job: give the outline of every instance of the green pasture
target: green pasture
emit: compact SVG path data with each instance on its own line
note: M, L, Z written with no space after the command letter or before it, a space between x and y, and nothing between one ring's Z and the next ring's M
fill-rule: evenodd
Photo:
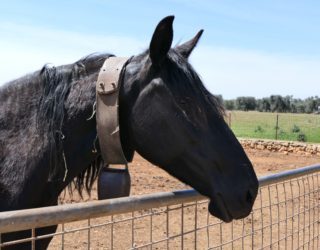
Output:
M312 114L302 114L280 113L278 115L278 129L276 129L277 113L270 113L251 111L247 112L241 111L230 111L227 115L226 120L228 124L231 123L231 128L237 137L244 138L251 138L272 139L276 139L276 130L278 139L279 140L301 141L320 143L320 115Z

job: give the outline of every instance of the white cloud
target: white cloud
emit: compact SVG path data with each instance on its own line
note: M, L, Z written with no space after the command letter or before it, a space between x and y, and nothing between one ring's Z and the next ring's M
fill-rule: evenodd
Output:
M254 96L259 97L268 96L272 94L291 95L302 98L313 95L320 95L319 81L320 77L320 61L301 56L286 56L249 50L204 46L200 44L193 53L191 61L206 85L212 93L221 94L226 98L233 98L239 96ZM0 59L0 84L41 68L45 63L52 63L56 65L71 63L86 55L95 52L109 52L121 56L128 56L139 53L147 47L149 42L129 37L88 35L51 29L18 25L10 23L0 23L0 47L2 51Z

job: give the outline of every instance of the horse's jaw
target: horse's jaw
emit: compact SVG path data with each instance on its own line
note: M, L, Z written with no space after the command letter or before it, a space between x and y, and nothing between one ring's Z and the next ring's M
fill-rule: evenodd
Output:
M223 198L217 197L215 200L211 199L208 206L208 210L211 215L216 217L227 223L232 221L233 219L233 218L227 207L222 199Z

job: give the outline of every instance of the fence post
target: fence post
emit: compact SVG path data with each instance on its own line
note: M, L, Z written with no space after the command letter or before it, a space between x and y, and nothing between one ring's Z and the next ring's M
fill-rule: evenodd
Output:
M275 139L278 140L278 132L279 126L278 128L279 120L279 114L277 114L276 117L276 128Z
M231 110L228 115L228 124L231 129Z

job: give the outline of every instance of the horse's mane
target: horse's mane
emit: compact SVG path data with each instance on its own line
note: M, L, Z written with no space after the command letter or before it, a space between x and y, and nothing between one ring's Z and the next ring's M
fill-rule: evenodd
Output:
M195 105L195 103L189 102L192 100L187 100L188 96L192 96L196 99L195 101L202 104L201 106L209 107L211 111L214 111L214 114L220 117L225 117L225 110L223 104L217 97L209 92L205 87L201 79L191 65L185 60L187 60L173 49L169 51L168 56L168 66L171 69L166 71L170 73L169 79L175 78L176 85L171 85L170 88L173 88L175 93L179 93L178 99L185 99L181 101L185 101L188 105Z
M106 58L110 56L109 54L92 54L72 64L56 67L52 67L45 65L39 73L39 79L42 84L42 90L37 118L37 127L42 133L46 133L48 138L47 138L50 149L49 155L50 169L49 179L56 178L63 179L65 172L65 159L63 147L63 138L64 140L63 128L65 115L65 102L73 82L78 80L87 76L89 69L89 63L93 61L103 63ZM73 180L74 186L81 196L83 188L89 193L98 174L101 163L101 157L97 157L88 167Z
M63 126L65 111L64 103L68 93L69 93L73 76L73 72L78 70L74 65L62 66L58 68L45 65L39 73L40 83L42 83L42 90L37 117L37 129L41 131L41 134L47 134L49 149L49 165L50 169L49 180L58 176L61 169L60 165L63 165Z

